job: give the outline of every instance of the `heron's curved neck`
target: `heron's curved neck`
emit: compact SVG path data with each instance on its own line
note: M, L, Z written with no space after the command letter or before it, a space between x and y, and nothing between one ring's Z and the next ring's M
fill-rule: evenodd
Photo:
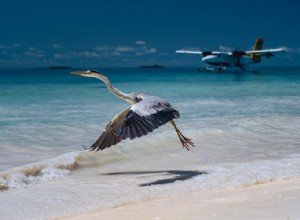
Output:
M121 99L130 103L135 103L135 100L130 97L129 94L124 93L119 90L112 85L108 78L103 75L99 74L97 74L96 78L97 78L105 83L108 89L115 95Z

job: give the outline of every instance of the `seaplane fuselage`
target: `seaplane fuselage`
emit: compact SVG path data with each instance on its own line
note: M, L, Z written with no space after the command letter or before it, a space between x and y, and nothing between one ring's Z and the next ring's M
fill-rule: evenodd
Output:
M207 55L202 57L202 62L204 62L206 64L216 66L226 66L224 67L231 66L243 66L255 63L249 56L243 55L242 56L238 58L231 55L231 54L219 52L212 52L212 54L211 55Z

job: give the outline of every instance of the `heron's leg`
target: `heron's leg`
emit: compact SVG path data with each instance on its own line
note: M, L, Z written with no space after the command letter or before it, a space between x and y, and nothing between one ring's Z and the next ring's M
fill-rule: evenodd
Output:
M183 135L177 127L174 121L172 120L170 121L169 121L173 126L178 136L180 141L182 144L182 146L188 150L189 150L189 145L195 147L194 144L191 139L188 138Z

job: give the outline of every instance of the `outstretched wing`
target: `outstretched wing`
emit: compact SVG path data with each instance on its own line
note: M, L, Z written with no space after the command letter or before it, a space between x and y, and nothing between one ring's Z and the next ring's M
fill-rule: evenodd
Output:
M97 141L91 146L90 150L102 150L118 143L123 140L128 138L132 139L146 135L156 129L165 124L169 121L175 118L179 118L179 112L172 107L169 103L158 97L145 95L139 95L140 101L122 112L114 117L114 118L108 125Z
M122 139L120 135L119 135L121 128L124 124L125 118L128 113L130 110L130 108L128 108L123 111L115 116L106 127L105 129L98 139L90 148L91 151L95 150L97 151L102 150L118 143L123 140Z

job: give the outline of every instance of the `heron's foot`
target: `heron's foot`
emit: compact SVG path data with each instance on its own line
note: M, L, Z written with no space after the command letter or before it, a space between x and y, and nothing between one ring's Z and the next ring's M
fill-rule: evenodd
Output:
M179 133L179 135L178 133L179 139L182 144L183 148L186 148L188 151L190 146L195 147L194 144L191 139L188 138L183 135L181 134L183 133Z
M188 138L183 135L177 127L174 121L172 119L170 122L173 126L174 127L177 134L181 143L182 143L183 148L186 148L188 151L190 146L195 147L194 144L191 139Z

